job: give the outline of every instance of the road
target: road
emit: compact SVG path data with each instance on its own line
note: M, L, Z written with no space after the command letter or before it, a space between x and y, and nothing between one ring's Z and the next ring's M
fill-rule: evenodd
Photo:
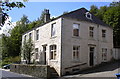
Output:
M34 78L31 76L20 74L15 73L11 72L8 70L0 69L0 78L3 79L37 79L39 78Z
M68 77L71 78L69 77L73 78L73 77L77 79L77 78L84 79L117 79L115 74L118 73L120 73L120 61L114 61L116 62L106 63L101 65L97 67L93 68L83 71L80 72L76 74L72 75L65 76L63 77L68 78Z

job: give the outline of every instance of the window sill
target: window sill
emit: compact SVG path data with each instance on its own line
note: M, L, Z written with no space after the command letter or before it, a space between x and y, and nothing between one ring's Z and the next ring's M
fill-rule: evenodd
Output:
M91 37L89 37L89 40L94 40L95 42L95 39Z
M50 39L53 39L57 37L58 36L52 36L54 37L50 37Z
M54 62L58 62L58 60L50 59L50 61Z
M79 60L75 59L77 60L72 60L72 63L80 63L80 60Z
M81 37L79 36L72 36L72 38L81 39Z

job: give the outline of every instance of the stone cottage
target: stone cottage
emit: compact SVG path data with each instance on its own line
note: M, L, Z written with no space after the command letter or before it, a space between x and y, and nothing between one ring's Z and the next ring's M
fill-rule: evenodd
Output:
M59 75L60 76L69 73L77 72L77 71L92 67L102 63L102 62L106 62L110 61L112 57L113 39L113 29L109 26L96 17L94 15L84 8L80 8L80 9L64 14L58 17L51 20L50 21L50 17L49 10L45 10L45 17L44 19L45 23L28 31L22 35L22 43L26 40L30 38L32 39L34 44L35 44L35 49L34 54L31 61L32 62L34 61L39 63L40 64L48 65L52 67L56 70ZM22 58L21 58L22 60L24 59Z

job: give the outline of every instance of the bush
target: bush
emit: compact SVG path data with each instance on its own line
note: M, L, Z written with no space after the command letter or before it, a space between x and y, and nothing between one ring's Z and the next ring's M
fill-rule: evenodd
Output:
M2 62L1 66L13 63L20 63L21 57L19 56L15 56L17 57L6 57Z

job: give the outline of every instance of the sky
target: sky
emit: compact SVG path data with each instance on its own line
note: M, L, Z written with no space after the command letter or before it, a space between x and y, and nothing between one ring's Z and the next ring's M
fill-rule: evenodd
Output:
M50 11L51 16L61 16L59 15L63 14L63 12L67 11L69 12L83 7L87 9L88 10L90 10L90 6L93 5L95 5L99 7L102 6L109 6L110 2L26 2L24 3L26 7L24 8L17 9L19 8L12 9L11 11L8 12L8 13L12 19L11 20L12 22L16 22L16 21L20 20L20 18L24 15L28 16L28 19L31 21L37 20L38 17L40 17L41 13L44 9L49 9Z
M92 2L89 1L90 2L39 2L41 1L37 2L37 1L35 2L34 0L34 2L31 0L31 2L24 2L24 5L27 7L23 8L15 8L8 12L9 18L10 16L9 22L10 20L13 24L12 25L16 24L14 23L20 20L23 15L29 16L28 17L28 18L31 22L36 20L40 17L41 13L44 9L49 9L51 16L51 17L55 17L59 16L63 14L63 12L67 12L66 11L68 12L73 11L77 9L79 9L83 7L87 9L88 10L90 10L90 6L92 5L96 5L98 8L102 6L109 6L110 2L111 3L110 1L106 2L93 2L94 1L92 0ZM4 32L6 32L14 26L10 26L6 25L4 27L3 26L1 31L0 29L0 34Z

